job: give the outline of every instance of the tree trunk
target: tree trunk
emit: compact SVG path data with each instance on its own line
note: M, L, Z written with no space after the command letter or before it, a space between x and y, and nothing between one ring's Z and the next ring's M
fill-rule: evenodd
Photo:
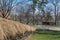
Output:
M34 26L34 16L35 8L33 6L33 14L32 18L33 16L33 22L32 20Z
M55 7L55 26L56 24L56 16L57 18L56 13L56 4Z

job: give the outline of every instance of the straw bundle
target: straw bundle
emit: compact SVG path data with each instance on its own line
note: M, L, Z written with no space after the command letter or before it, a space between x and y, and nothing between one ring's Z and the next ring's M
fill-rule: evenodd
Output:
M11 37L16 38L16 36L19 36L17 34L21 35L22 33L22 37L23 36L25 32L35 31L35 28L21 23L14 21L9 20L2 18L0 18L0 40L9 40L6 38L10 37L11 39Z
M5 35L0 25L0 40L4 40L4 37Z

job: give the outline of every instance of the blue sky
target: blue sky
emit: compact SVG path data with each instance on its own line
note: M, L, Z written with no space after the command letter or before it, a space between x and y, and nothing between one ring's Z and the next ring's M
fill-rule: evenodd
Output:
M29 4L33 4L33 0L17 0L17 2L23 2L24 1L23 5ZM48 2L47 7L50 7L50 5L53 9L53 5L54 4L50 3L55 1L53 0L48 0L49 4ZM60 2L58 1L60 1L60 0L54 0ZM59 3L59 4L60 4L60 3Z
M27 8L27 4L30 4L28 5L33 4L33 1L31 0L17 0L16 3L19 2L23 3L22 4L21 6L24 6L25 9ZM14 13L18 15L16 12L16 8L13 9ZM18 4L17 8L18 6L19 6ZM20 8L18 8L18 9L19 9ZM25 11L26 11L27 10L25 10Z
M45 11L51 11L49 9L52 9L52 11L51 14L53 18L56 18L54 17L54 13L53 13L54 12L54 5L51 3L54 2L54 0L48 0L48 4L46 4L46 7L44 9ZM17 2L21 1L20 2L23 2L24 1L23 5L25 6L25 9L27 7L26 4L33 4L33 0L18 0ZM58 5L59 5L58 9L59 9L59 12L60 12L60 0L55 0L56 1L58 2ZM36 13L38 13L39 12L39 10L36 8ZM40 11L41 12L41 11Z
M52 3L53 1L54 3L54 0L49 0L48 0L48 4L45 6L48 6L44 9L48 11L50 11L46 9L47 7L53 9L54 9L54 7ZM33 0L19 0L16 2L20 2L18 1L23 2L24 1L23 5L29 4L33 4ZM60 0L55 0L55 1L59 2L58 4L60 5L60 2L58 1L60 1ZM37 7L36 10L37 11L38 11Z

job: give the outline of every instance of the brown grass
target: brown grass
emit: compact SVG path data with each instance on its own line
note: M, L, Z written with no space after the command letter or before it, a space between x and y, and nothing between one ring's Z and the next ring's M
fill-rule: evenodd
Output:
M24 34L27 30L28 32L33 31L31 32L35 31L35 27L24 24L20 23L16 21L13 21L2 18L0 18L0 40L5 40L7 38L5 37L13 36L14 37L18 34Z

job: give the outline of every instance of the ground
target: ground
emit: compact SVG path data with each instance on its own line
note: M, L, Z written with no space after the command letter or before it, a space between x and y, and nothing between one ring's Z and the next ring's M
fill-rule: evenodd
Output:
M35 31L35 32L31 37L29 40L60 40L60 32L56 31L52 31L46 30L39 30Z

